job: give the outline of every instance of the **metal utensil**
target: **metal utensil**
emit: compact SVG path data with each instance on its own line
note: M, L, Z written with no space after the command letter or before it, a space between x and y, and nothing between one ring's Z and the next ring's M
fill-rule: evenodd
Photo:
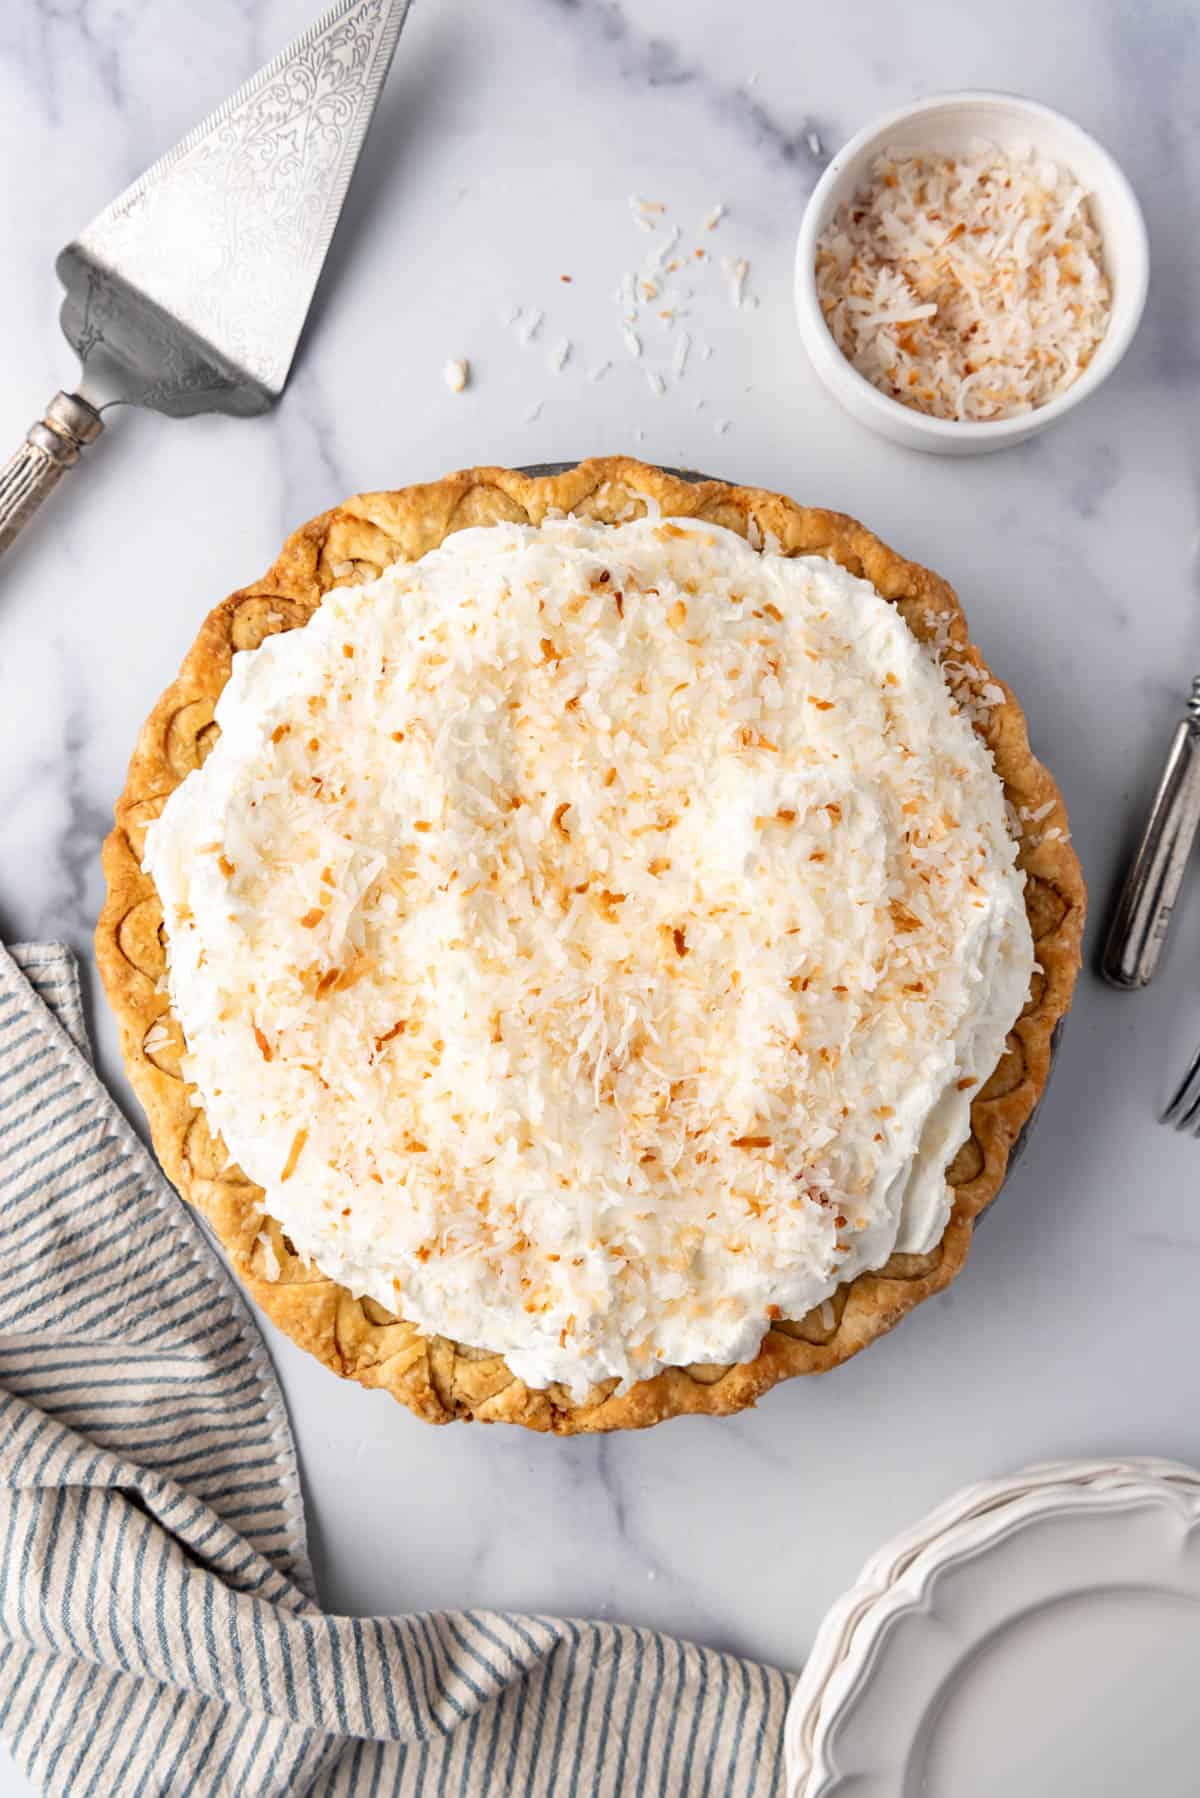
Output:
M1182 1133L1191 1130L1200 1136L1200 1048L1198 1048L1189 1065L1187 1071L1162 1115L1160 1122L1171 1125Z
M66 293L61 312L62 329L81 360L82 377L75 391L58 393L0 475L0 554L101 430L109 406L139 404L176 417L210 410L245 416L267 410L280 395L410 0L339 0L285 51L250 80L128 189L59 255L56 267Z
M1146 987L1155 974L1186 865L1200 822L1200 677L1195 678L1185 717L1177 727L1143 838L1127 876L1111 924L1101 962L1101 972L1110 983L1127 991Z

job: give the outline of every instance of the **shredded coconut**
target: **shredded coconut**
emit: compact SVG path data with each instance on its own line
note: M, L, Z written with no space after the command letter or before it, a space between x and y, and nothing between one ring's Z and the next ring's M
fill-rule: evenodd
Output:
M470 366L466 359L455 359L447 362L443 370L443 378L450 391L461 394L469 382Z
M735 308L742 308L745 298L744 291L745 283L749 270L748 259L725 257L721 261L728 280L730 297Z
M533 308L526 313L518 329L518 335L522 344L527 346L536 338L544 318L544 313L539 308Z
M815 272L821 308L840 351L882 392L915 410L946 419L989 421L1025 414L1065 391L1087 367L1107 329L1111 305L1099 236L1083 190L1069 170L1030 151L1010 156L983 144L970 155L954 158L892 150L876 159L871 183L840 208L818 244Z

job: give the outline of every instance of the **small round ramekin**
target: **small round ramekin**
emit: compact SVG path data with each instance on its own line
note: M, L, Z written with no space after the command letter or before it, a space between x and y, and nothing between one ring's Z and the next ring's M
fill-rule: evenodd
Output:
M801 336L814 367L827 389L856 419L884 437L903 446L948 455L977 454L1016 444L1047 428L1094 392L1119 363L1136 331L1145 304L1149 263L1146 226L1134 191L1117 163L1094 138L1065 116L1040 103L1002 92L968 91L934 96L891 112L867 125L833 157L811 196L801 224L796 254L795 297ZM1005 420L970 422L934 418L907 407L876 389L841 353L825 321L817 296L815 266L817 243L839 205L867 182L874 157L890 147L959 154L982 139L1008 151L1024 145L1069 168L1087 191L1091 212L1102 241L1105 268L1112 290L1112 309L1107 331L1085 372L1064 392L1034 411Z

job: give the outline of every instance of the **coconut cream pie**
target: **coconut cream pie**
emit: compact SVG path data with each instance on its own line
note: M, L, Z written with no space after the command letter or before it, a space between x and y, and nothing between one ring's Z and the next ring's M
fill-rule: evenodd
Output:
M267 579L217 608L143 734L105 854L110 893L97 938L130 1069L169 1173L210 1218L252 1294L289 1333L341 1373L387 1388L433 1422L474 1415L564 1432L643 1425L683 1411L739 1410L780 1378L840 1361L953 1276L1043 1084L1078 962L1084 894L1056 787L1029 752L1018 707L969 646L954 593L846 519L766 494L610 460L544 478L480 469L396 494L360 496L296 534Z

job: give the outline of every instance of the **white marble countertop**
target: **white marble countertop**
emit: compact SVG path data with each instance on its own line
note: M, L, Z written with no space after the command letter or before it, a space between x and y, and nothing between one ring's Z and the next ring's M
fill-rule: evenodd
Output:
M786 0L745 0L735 14L713 0L428 0L410 16L294 378L276 413L258 421L123 416L0 569L0 936L65 936L86 958L101 893L98 850L138 727L213 602L266 567L288 529L354 489L409 483L473 460L530 462L619 449L712 470L848 511L958 585L982 649L1024 699L1036 745L1062 781L1094 903L1089 953L1200 652L1200 304L1193 239L1200 193L1200 41L1189 0L1157 0L1133 12L1098 0L923 1L798 10ZM923 1307L889 1340L827 1379L791 1383L733 1422L680 1421L644 1435L567 1442L484 1428L427 1429L385 1398L339 1383L268 1329L299 1437L325 1602L355 1612L467 1603L626 1617L796 1667L824 1609L881 1539L964 1482L1048 1456L1129 1450L1200 1460L1200 1150L1153 1123L1172 1062L1200 1029L1200 879L1193 878L1161 981L1147 996L1117 996L1087 971L1037 1134L952 1293ZM1149 219L1153 268L1149 312L1125 364L1098 396L1043 438L995 457L945 462L885 446L838 413L805 364L792 317L790 267L800 212L825 157L872 114L924 92L969 85L1017 89L1061 107L1101 137L1133 178ZM202 8L9 1L0 28L3 427L13 443L74 365L57 334L53 255L78 225L308 21L309 0L216 0ZM750 306L735 310L715 266L697 276L692 335L713 348L658 398L622 345L612 289L647 249L627 206L632 191L666 202L690 238L717 200L729 209L709 247L748 259ZM93 981L102 1066L120 1091L114 1033ZM442 384L443 362L467 355L475 378L459 398ZM547 314L528 348L505 316L518 305ZM547 354L565 337L573 354L556 375Z

